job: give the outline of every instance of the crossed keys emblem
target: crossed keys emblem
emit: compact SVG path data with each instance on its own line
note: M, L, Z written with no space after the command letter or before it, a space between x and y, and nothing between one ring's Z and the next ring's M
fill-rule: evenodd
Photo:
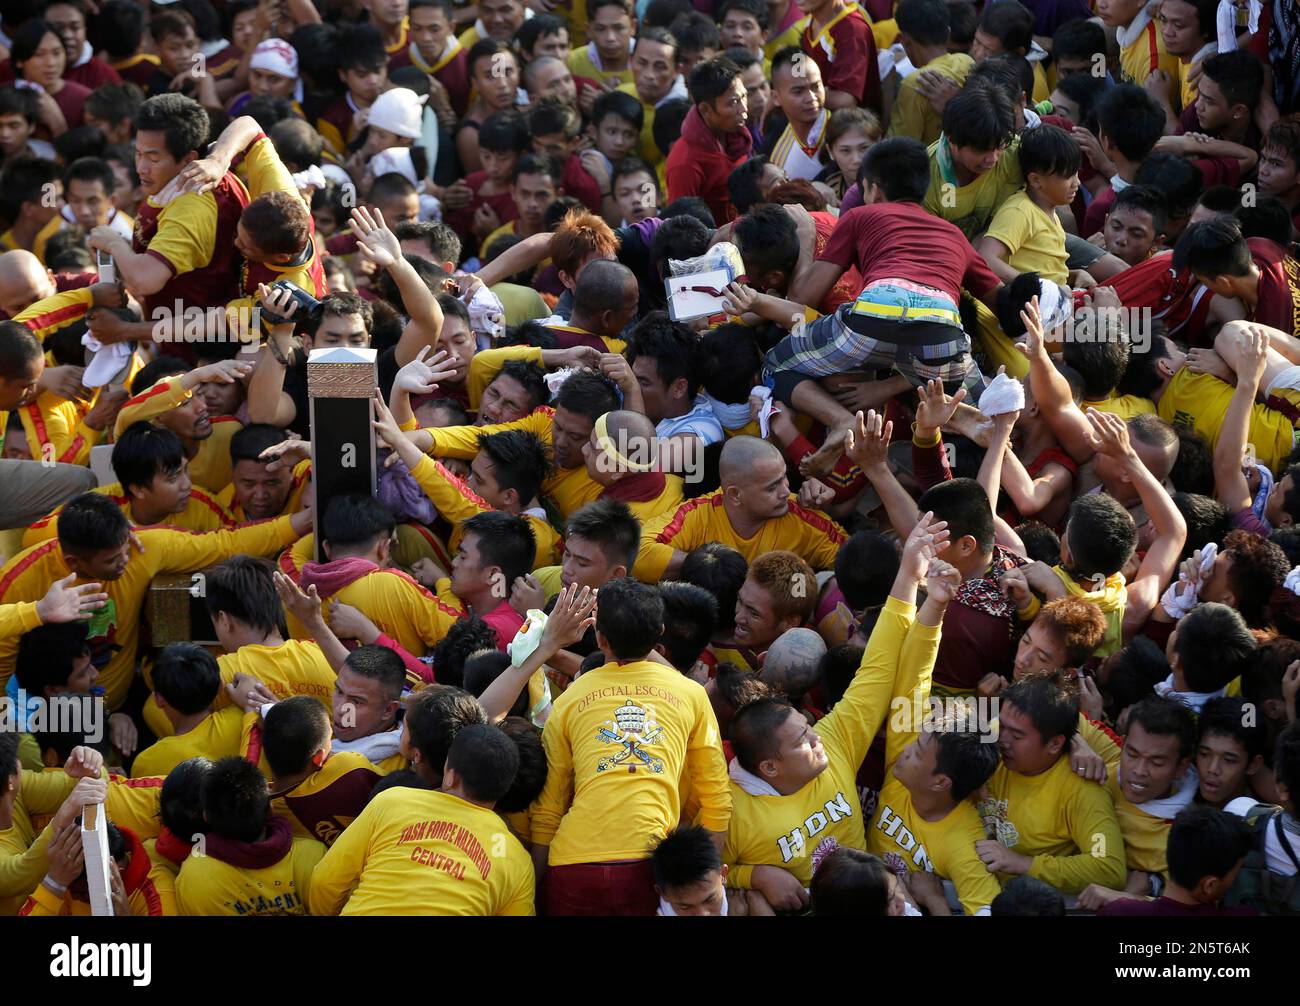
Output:
M638 705L628 699L614 711L614 721L607 721L597 732L597 738L607 744L619 745L619 749L614 754L598 759L597 772L626 765L629 773L635 773L639 763L654 773L662 773L664 761L645 750L646 746L656 744L663 733L663 728L657 724L653 716L653 711Z

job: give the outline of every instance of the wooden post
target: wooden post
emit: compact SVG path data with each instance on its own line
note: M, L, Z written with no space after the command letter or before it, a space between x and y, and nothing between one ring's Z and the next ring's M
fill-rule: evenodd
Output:
M308 358L307 369L310 410L312 464L317 532L315 536L316 560L325 561L320 532L321 520L328 502L336 496L357 493L374 495L377 485L376 442L371 401L377 392L377 349L337 347L313 350Z

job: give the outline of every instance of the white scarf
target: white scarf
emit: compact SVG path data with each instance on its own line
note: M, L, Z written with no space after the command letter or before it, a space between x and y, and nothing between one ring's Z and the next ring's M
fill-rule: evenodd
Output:
M1237 8L1232 0L1220 0L1216 14L1217 46L1218 52L1223 53L1234 51L1237 47ZM1259 21L1263 6L1261 0L1249 0L1247 33L1254 35L1259 29Z
M1116 33L1117 39L1121 48L1126 48L1136 41L1151 21L1151 17L1146 8L1143 8L1128 26L1118 28Z
M334 751L349 751L361 754L373 763L377 763L398 753L402 727L400 723L389 731L370 735L350 741L334 738L331 746Z
M1191 804L1199 788L1199 776L1194 766L1189 766L1170 793L1162 798L1150 800L1140 804L1133 804L1142 812L1159 819L1172 820L1180 812ZM1122 786L1122 770L1117 772L1117 780Z
M1175 690L1173 673L1166 680L1155 685L1154 690L1158 695L1171 697L1186 705L1198 714L1202 711L1204 705L1211 699L1222 696L1226 693L1226 687L1210 693L1181 692Z
M85 41L82 50L77 60L69 69L78 67L87 64L93 58L94 50L89 41Z
M782 796L779 792L769 783L744 769L740 764L738 759L733 759L729 765L728 772L732 781L748 794L754 796Z
M661 897L659 903L658 915L668 917L676 917L676 913L666 899ZM728 899L724 893L721 916L725 917L729 915L728 908L729 906Z
M666 95L655 103L655 109L659 108L668 102L676 99L689 97L688 90L683 75L678 74Z

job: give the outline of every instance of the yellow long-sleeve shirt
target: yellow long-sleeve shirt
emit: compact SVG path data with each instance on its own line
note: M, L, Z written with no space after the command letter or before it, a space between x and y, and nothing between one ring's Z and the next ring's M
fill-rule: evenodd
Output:
M123 829L129 860L121 875L132 917L174 916L178 914L175 895L175 877L168 869L152 860L142 840L128 828L119 824ZM69 890L60 895L43 884L38 884L18 914L29 917L72 916L88 916L92 914L91 904L73 897Z
M903 648L916 614L916 606L891 597L881 612L859 668L841 700L816 726L828 760L827 767L798 791L787 795L764 795L747 792L739 783L731 781L733 811L722 858L729 865L728 884L742 888L751 887L753 867L765 865L788 869L806 888L812 880L811 855L818 845L830 837L846 848L865 849L865 825L856 783L857 773L890 705ZM923 659L923 648L914 650L915 660Z
M175 767L188 759L199 756L215 759L240 754L244 714L242 710L232 706L212 713L200 724L188 732L161 738L138 754L132 766L133 776L165 776Z
M512 422L478 427L473 426L428 428L433 442L428 453L436 457L448 457L471 460L478 454L478 437L505 430L522 430L535 433L547 447L553 444L552 422L556 410L545 405L526 416ZM604 488L590 478L585 466L569 469L557 468L543 484L543 493L551 499L565 518L585 504L599 497Z
M609 664L583 675L557 699L542 733L548 764L547 782L532 811L532 841L550 846L549 865L646 859L654 842L677 825L681 808L681 778L688 772L693 793L701 808L699 824L714 832L726 832L732 803L716 717L704 688L669 667L652 661L636 661L624 664Z
M93 292L88 286L56 293L32 304L11 319L24 325L43 343L51 336L71 325L82 321L93 306Z
M841 526L822 513L804 508L791 496L787 513L765 522L756 534L747 539L740 537L732 526L724 506L723 489L682 502L674 511L664 514L643 526L639 556L632 575L645 582L656 583L662 578L675 550L688 552L710 541L718 541L739 551L751 562L760 555L773 550L788 550L800 555L815 571L833 568L835 556L848 537Z
M262 555L275 554L297 538L288 516L235 529L199 533L163 528L141 528L136 534L145 550L140 554L132 546L125 572L118 579L103 582L110 601L90 622L91 651L108 659L100 669L99 683L105 688L109 709L118 709L124 701L135 670L142 607L152 579L159 574L193 572L236 554ZM61 579L70 573L56 539L23 550L0 569L0 604L39 600L53 580ZM14 638L0 639L0 685L4 684L13 670L18 641Z
M90 450L103 438L104 430L96 430L86 425L85 418L90 406L64 398L52 392L44 392L33 402L20 408L18 412L27 440L29 452L34 460L85 466L89 464Z
M474 492L464 481L451 473L438 462L426 456L411 471L412 476L443 518L454 526L448 545L454 553L464 536L463 522L479 514L495 509L485 500ZM561 549L560 535L546 519L530 513L521 515L527 520L537 540L533 569L556 564L560 561Z
M456 621L467 614L463 607L457 608L440 599L404 572L393 569L380 569L363 576L333 594L321 596L323 601L333 598L358 608L387 635L396 640L414 656L422 655L444 637ZM298 581L303 566L311 557L314 546L308 535L280 558L280 570ZM304 625L290 614L285 618L292 638L303 640L312 638Z
M213 416L211 420L211 435L200 442L197 454L189 461L189 472L194 482L205 487L212 493L219 493L231 483L232 465L230 453L230 440L242 427L242 423L230 416ZM182 386L183 374L161 380L128 400L119 412L114 429L116 438L135 422L153 420L161 414L186 403L192 394Z
M249 644L217 658L223 683L231 683L237 674L249 675L260 680L279 700L299 695L308 695L318 700L328 709L332 709L332 696L337 676L318 644L312 640L289 639L279 646ZM223 687L213 707L220 710L231 702Z
M988 785L989 798L977 804L985 826L985 834L1018 853L1034 858L1029 874L1068 894L1076 894L1091 883L1122 890L1127 878L1123 838L1111 799L1104 787L1079 777L1071 769L1068 757L1061 757L1050 769L1036 776L1025 776L1000 765Z
M281 511L281 515L290 515L302 508L302 498L311 481L311 460L307 459L298 463L293 469L289 492L284 506ZM226 509L237 523L243 523L255 518L250 518L236 498L236 488L233 482L216 495L217 502Z
M237 521L215 496L195 485L184 510L179 513L169 515L162 524L149 526L171 527L196 532L205 532L234 527ZM28 548L45 541L57 538L58 528L58 515L64 507L60 506L50 515L35 522L24 532L23 547ZM134 526L142 526L134 518L131 505L131 498L123 489L120 483L112 483L92 490L112 498Z
M942 117L921 93L918 86L918 77L913 73L902 81L891 111L888 135L911 137L928 146L937 140L942 131ZM950 53L938 57L918 69L936 72L962 86L974 65L974 60L966 53Z
M531 859L501 818L491 809L472 804L452 794L400 787L381 792L337 839L316 868L312 881L309 904L312 915L393 915L482 916L533 915L535 878Z
M1127 869L1167 875L1167 842L1172 820L1151 814L1140 805L1132 803L1124 796L1119 784L1119 773L1122 750L1109 734L1080 714L1079 732L1089 747L1107 762L1106 788L1111 797L1124 841Z
M15 604L0 605L0 639L19 636L38 627L42 624L42 620L37 611L37 602L32 601Z
M324 844L310 839L294 839L288 851L278 862L259 868L239 868L212 855L190 855L180 869L176 884L176 892L179 914L206 916L297 916L306 914L313 872L325 852Z

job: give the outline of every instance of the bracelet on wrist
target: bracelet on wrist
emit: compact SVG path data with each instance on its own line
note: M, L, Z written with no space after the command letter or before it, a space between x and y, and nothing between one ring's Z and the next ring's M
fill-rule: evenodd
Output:
M63 896L67 891L67 886L60 883L47 873L41 883L58 896Z

